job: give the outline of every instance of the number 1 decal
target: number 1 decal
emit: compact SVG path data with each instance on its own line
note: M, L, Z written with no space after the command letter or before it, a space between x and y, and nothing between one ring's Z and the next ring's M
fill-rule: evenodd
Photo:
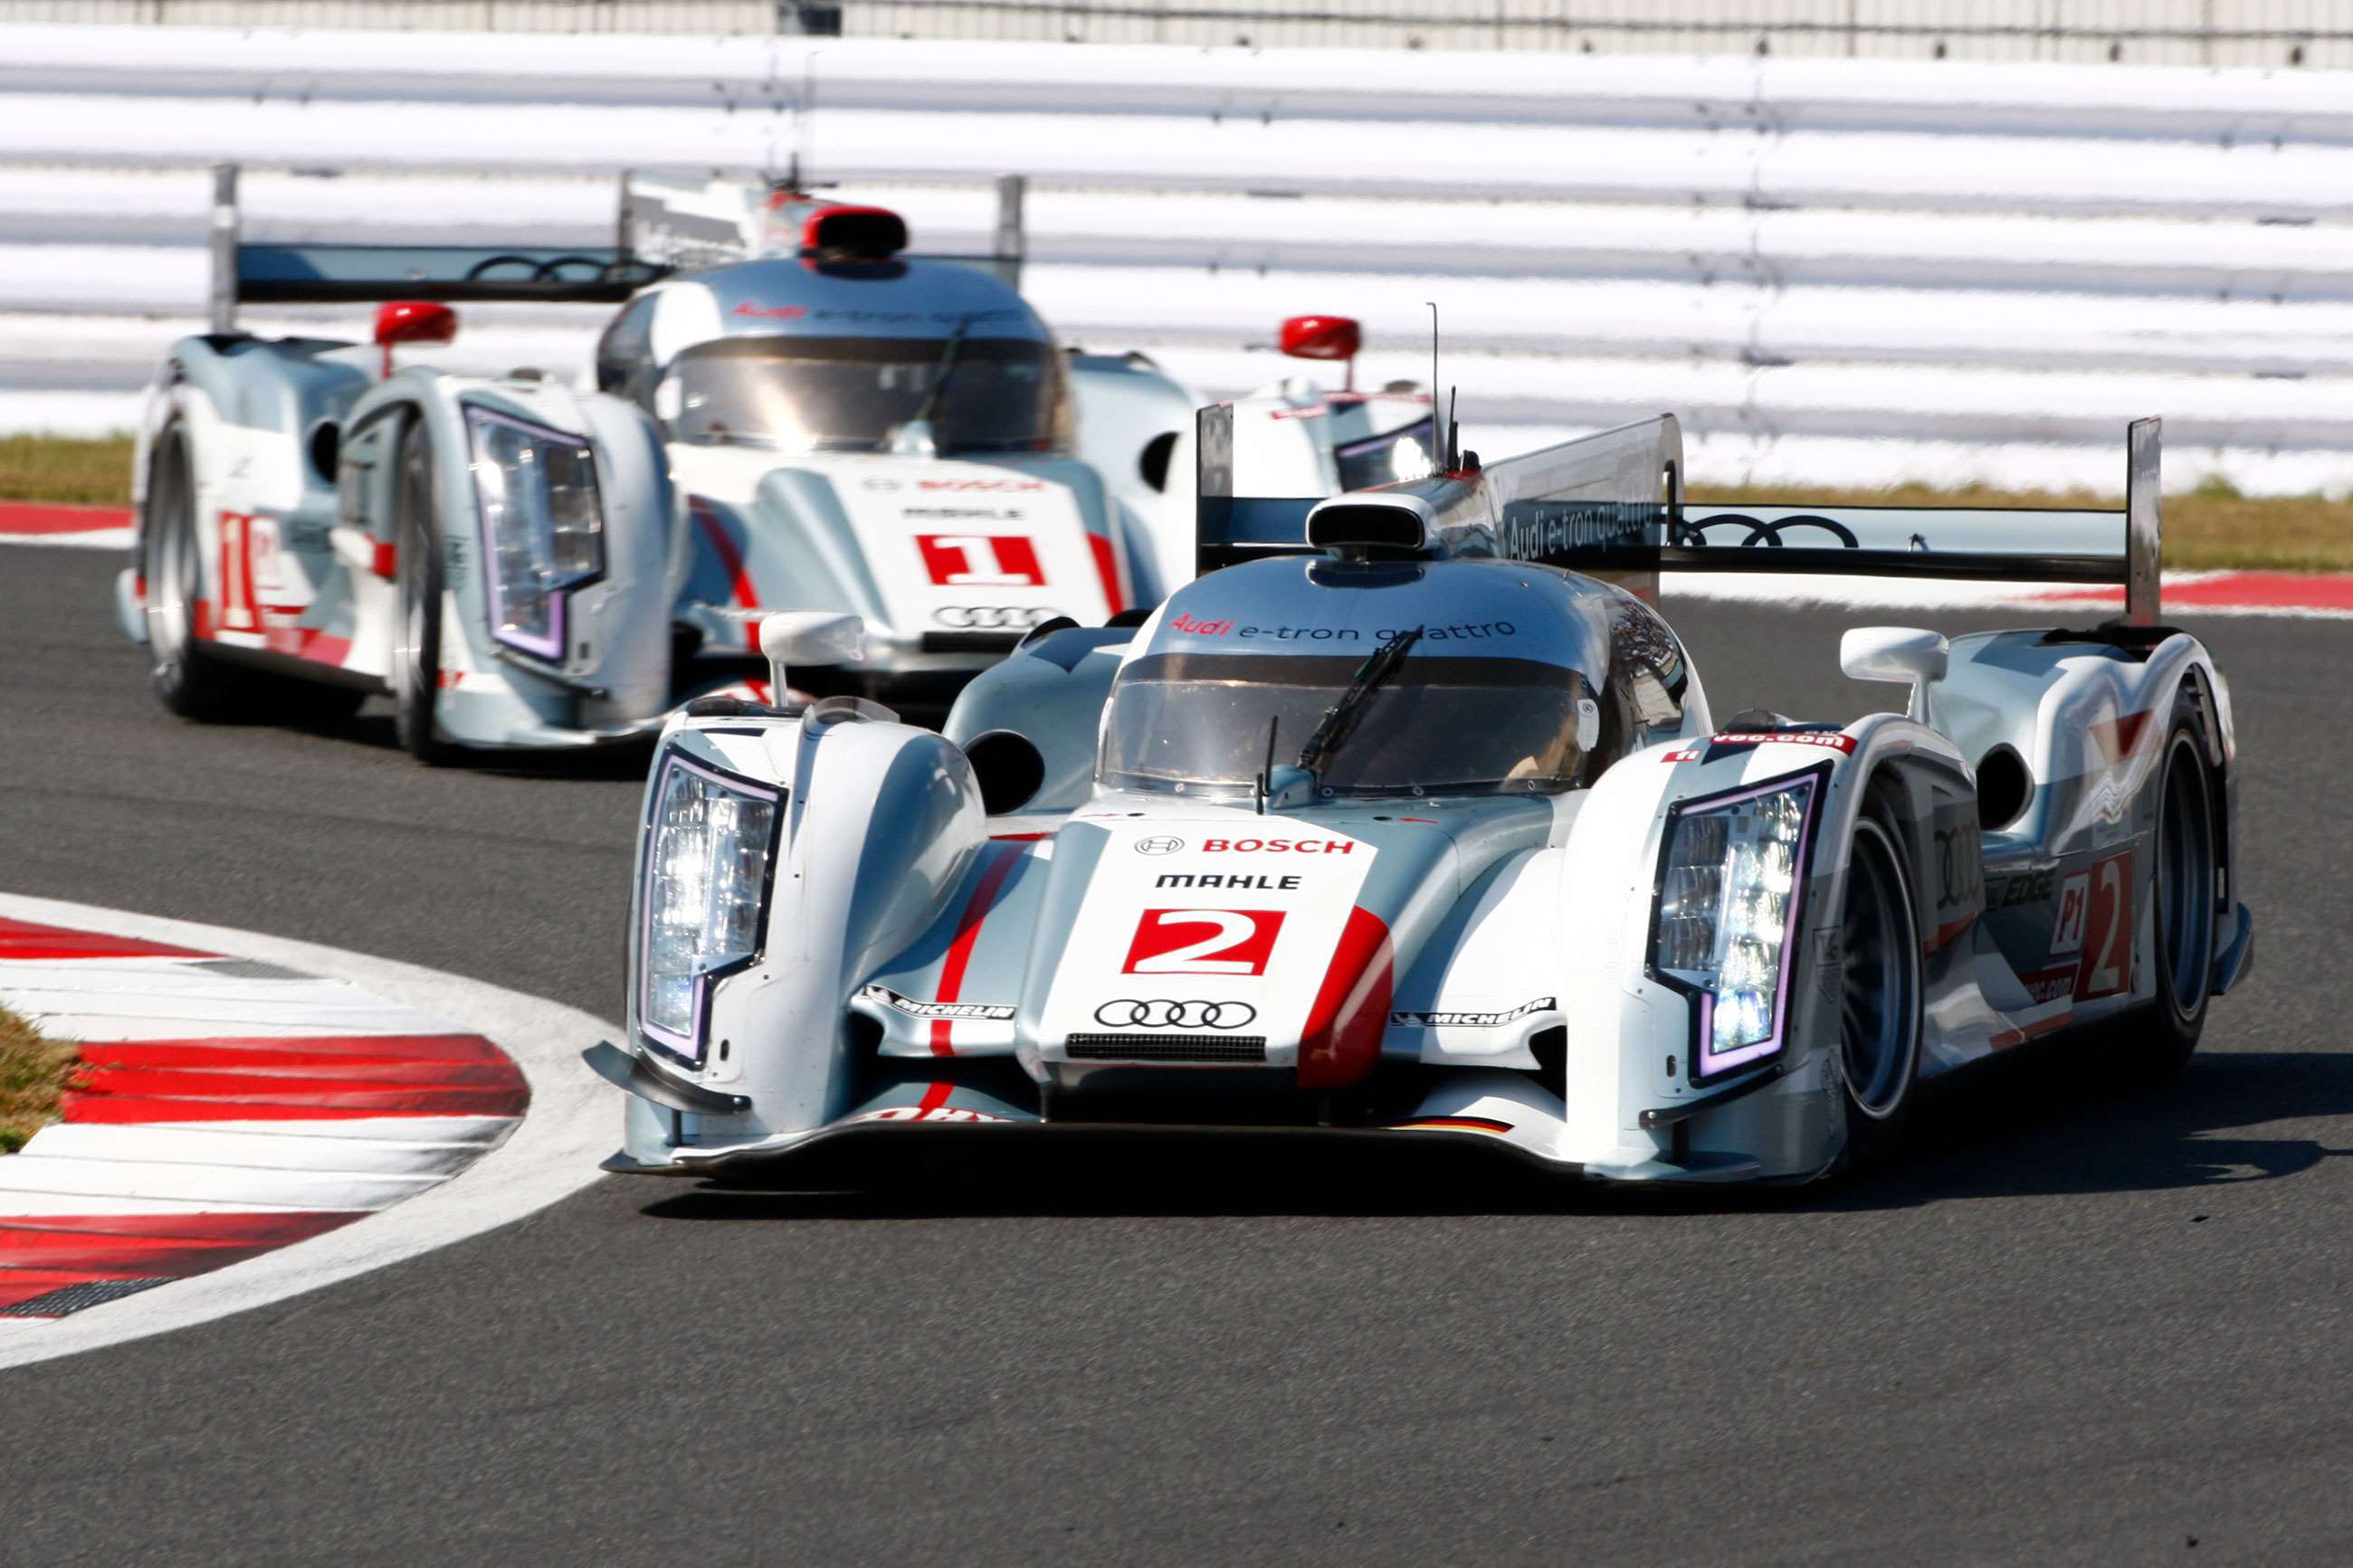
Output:
M1028 536L1006 535L992 536L922 534L915 537L930 579L934 585L997 587L1045 585L1046 579L1032 542Z
M1286 911L1184 909L1143 910L1122 973L1263 975Z
M2080 900L2075 921L2084 953L2075 991L2077 1001L2121 994L2131 986L2134 917L2130 851L2122 851L2099 860L2087 872L2069 879L2062 899L2062 919L2064 922L2070 895Z

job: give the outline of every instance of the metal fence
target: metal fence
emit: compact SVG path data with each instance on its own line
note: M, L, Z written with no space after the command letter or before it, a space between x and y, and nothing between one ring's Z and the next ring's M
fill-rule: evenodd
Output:
M822 33L851 36L1189 45L1824 56L2353 68L2353 4L2346 0L0 0L0 23L28 22L715 34Z

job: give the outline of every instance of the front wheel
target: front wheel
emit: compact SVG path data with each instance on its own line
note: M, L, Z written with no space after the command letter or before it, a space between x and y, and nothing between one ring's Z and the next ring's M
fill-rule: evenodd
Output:
M1843 963L1840 1039L1849 1168L1880 1163L1891 1153L1913 1106L1923 1029L1923 960L1908 868L1899 840L1878 817L1867 812L1857 820L1839 925Z
M456 760L457 750L440 736L438 721L441 668L440 651L444 583L436 516L434 474L427 439L420 429L413 429L404 443L395 489L396 552L397 616L390 665L398 739L405 750L427 765L440 765Z
M185 719L207 721L246 717L252 706L255 683L241 671L213 656L197 634L205 591L192 459L185 429L175 421L166 426L157 439L152 461L140 552L153 689L168 710Z

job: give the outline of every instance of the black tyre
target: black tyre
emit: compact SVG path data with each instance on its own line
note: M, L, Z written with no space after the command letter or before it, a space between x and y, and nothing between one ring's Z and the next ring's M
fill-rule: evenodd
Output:
M140 546L153 689L166 708L176 715L204 722L249 717L259 694L259 679L214 656L195 636L197 609L204 596L201 542L198 534L193 468L185 432L174 420L158 436L151 460Z
M2211 779L2200 730L2187 715L2178 715L2161 752L2157 775L2157 819L2151 854L2156 994L2153 1005L2120 1023L2118 1045L2134 1074L2158 1081L2175 1076L2186 1066L2200 1041L2211 996L2216 926L2217 852Z
M1841 1047L1849 1168L1864 1168L1885 1160L1894 1148L1914 1105L1923 1031L1923 961L1910 868L1900 838L1880 816L1866 810L1856 824L1840 920L1843 973L1841 1012Z
M403 446L395 489L397 603L391 673L397 735L404 748L427 765L442 765L457 759L457 750L439 735L437 721L441 664L440 650L444 581L432 461L427 440L420 429L412 428Z

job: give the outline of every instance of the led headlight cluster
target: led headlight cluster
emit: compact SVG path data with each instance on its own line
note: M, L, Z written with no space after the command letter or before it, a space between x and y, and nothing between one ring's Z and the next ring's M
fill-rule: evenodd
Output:
M651 1042L698 1065L704 1052L704 1016L712 981L753 961L760 949L762 921L780 815L781 792L719 773L670 751L659 763L643 855L638 1006L639 1029Z
M561 661L565 652L565 612L567 594L600 577L605 568L602 515L592 450L586 439L469 404L465 409L473 455L472 469L482 531L493 633L500 641L536 657Z
M1818 776L1809 776L1677 805L1667 825L1656 910L1651 967L1661 980L1695 997L1700 1016L1692 1077L1700 1081L1773 1055L1782 1047L1796 925Z

